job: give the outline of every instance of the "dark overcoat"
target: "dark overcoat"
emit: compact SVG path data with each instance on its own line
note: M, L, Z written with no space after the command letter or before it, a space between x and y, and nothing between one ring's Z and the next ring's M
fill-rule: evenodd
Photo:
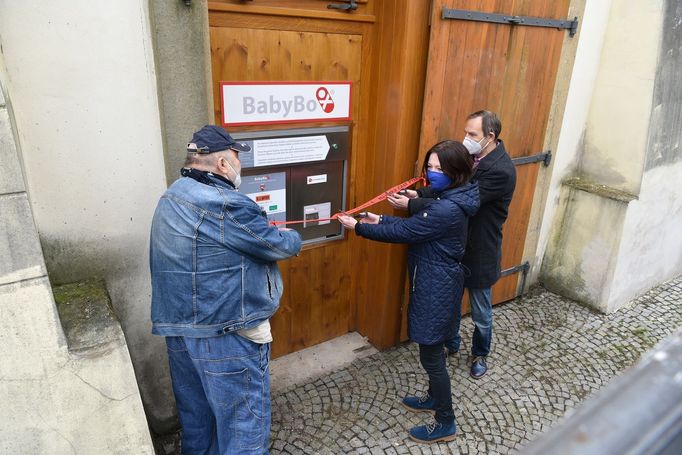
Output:
M464 274L460 263L463 256L466 242L468 218L476 212L479 204L478 186L472 182L456 188L447 190L431 199L419 211L408 218L385 216L379 224L356 224L356 234L370 239L385 242L409 244L408 251L408 270L410 281L410 302L408 312L408 331L410 339L420 344L435 345L453 337L454 317L458 315L464 284Z
M506 151L503 142L499 141L498 146L480 161L476 169L473 179L478 182L480 194L480 207L476 215L471 218L469 224L469 233L466 250L462 263L469 269L470 273L465 280L465 286L469 288L489 288L500 278L502 245L502 227L508 216L508 209L514 193L516 182L516 173L514 165Z

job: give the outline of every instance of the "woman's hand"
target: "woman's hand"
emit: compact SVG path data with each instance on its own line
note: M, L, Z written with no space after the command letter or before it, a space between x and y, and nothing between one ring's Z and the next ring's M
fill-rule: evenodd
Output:
M380 216L371 212L364 212L366 213L366 217L361 218L359 222L365 224L379 224L380 218Z
M407 210L408 206L409 199L414 199L418 197L417 191L413 190L405 190L405 196L397 193L390 193L387 195L387 199L390 205L395 208L400 209Z
M345 228L349 229L354 230L357 223L368 224L378 224L380 221L380 216L371 212L360 212L365 215L361 217L358 221L355 217L346 215L339 215L337 219Z
M354 230L356 225L358 221L354 218L352 216L344 215L339 215L337 219L346 229Z

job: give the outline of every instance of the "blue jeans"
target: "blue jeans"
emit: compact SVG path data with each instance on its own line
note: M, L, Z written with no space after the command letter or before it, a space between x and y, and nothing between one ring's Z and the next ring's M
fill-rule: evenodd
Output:
M429 378L429 388L428 393L434 399L436 407L435 420L445 425L453 423L455 419L452 402L451 385L442 344L432 345L427 345L419 344L419 348L420 362L427 373Z
M257 344L235 334L206 338L166 337L172 383L182 430L182 453L194 455L268 454L271 413L270 409L269 344Z
M489 356L492 337L493 316L492 309L491 288L468 288L472 319L475 326L472 341L472 356ZM454 329L455 337L447 341L445 344L449 351L454 352L459 350L461 339L459 332L461 319L461 315L455 318Z

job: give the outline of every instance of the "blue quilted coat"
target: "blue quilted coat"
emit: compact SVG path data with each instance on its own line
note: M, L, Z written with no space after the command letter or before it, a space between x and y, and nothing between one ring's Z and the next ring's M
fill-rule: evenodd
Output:
M356 233L368 239L393 243L408 243L408 269L410 280L410 303L408 313L408 329L410 339L420 344L435 345L452 338L454 318L459 314L463 290L464 272L460 262L464 254L467 236L468 218L475 214L479 206L479 191L477 183L468 183L459 187L447 190L431 200L418 212L407 218L384 216L380 224L356 224Z

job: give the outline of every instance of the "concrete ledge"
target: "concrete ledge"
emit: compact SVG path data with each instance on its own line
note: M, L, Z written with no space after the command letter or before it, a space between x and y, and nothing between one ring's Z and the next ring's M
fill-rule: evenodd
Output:
M120 332L120 325L111 307L111 303L104 282L100 280L92 280L84 282L64 285L53 288L53 292L61 323L68 343L69 351L80 353L106 348L111 343L118 345L125 344Z
M563 181L562 184L575 189L583 191L603 197L626 203L638 199L637 195L601 184L595 183L579 177L573 177Z
M0 333L0 345L3 351L3 356L0 365L0 381L29 381L45 379L66 363L68 355L64 334L57 318L47 277L0 286L0 320L6 322ZM0 394L0 404L2 399Z
M0 223L0 272L0 285L41 277L46 275L41 248L35 228L29 203L25 193L10 195L0 195L0 214L2 214L2 223Z
M24 183L10 121L8 110L2 106L2 100L0 100L0 194L19 192L25 190ZM0 97L2 97L2 93L0 88Z
M127 349L123 346L104 355L92 358L73 358L55 368L50 376L40 380L24 381L0 381L0 394L3 423L0 433L0 453L15 454L142 454L153 455L153 448ZM50 360L50 353L46 353L46 361Z
M328 341L275 359L271 364L271 390L273 394L280 393L294 387L350 365L354 361L374 354L378 352L365 338L356 332L352 332Z
M120 326L109 308L108 299L99 282L65 286L59 294L72 344L78 349L70 353L60 325L47 278L43 278L0 286L0 320L6 321L6 330L0 331L0 344L7 354L0 363L0 413L4 417L0 429L0 453L25 454L53 453L98 454L153 454L153 448L129 353Z

